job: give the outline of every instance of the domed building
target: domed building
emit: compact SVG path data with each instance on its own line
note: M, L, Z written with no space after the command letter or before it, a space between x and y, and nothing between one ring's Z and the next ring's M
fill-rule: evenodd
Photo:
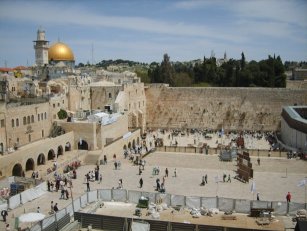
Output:
M57 66L56 65L62 62L66 66L72 68L74 68L75 61L74 59L74 55L70 47L64 43L60 42L58 42L51 45L48 50L48 56L49 64Z
M35 56L36 61L34 67L36 71L36 75L43 79L49 79L58 78L62 76L66 73L70 73L74 71L75 64L75 60L74 55L72 49L68 45L64 43L59 41L52 44L49 48L49 41L46 40L45 35L45 31L40 28L37 32L37 40L33 41L34 42Z

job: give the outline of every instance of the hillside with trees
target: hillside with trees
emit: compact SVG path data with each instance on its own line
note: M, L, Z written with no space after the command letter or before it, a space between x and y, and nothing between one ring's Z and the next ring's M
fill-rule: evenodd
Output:
M161 64L153 63L149 65L148 76L151 83L166 83L173 87L194 86L206 86L229 87L272 87L281 88L286 87L286 80L285 69L280 56L274 57L270 56L266 59L258 62L253 60L249 62L246 62L244 53L242 52L240 60L231 59L225 62L220 66L217 65L216 57L204 58L202 62L193 64L191 63L179 63L181 62L171 63L170 58L167 54L164 55Z

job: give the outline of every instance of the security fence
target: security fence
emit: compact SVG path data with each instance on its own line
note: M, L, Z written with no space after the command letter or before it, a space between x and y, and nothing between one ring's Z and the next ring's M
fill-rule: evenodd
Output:
M180 206L190 208L198 208L202 207L209 208L217 208L222 211L234 211L238 213L250 213L251 208L273 208L275 215L284 215L288 214L295 215L297 210L307 208L306 204L297 203L293 202L289 203L285 202L255 201L236 199L217 197L206 197L188 196L176 195L153 192L143 192L131 190L119 189L99 189L93 191L87 192L78 198L75 198L72 203L63 209L31 227L30 231L43 231L56 230L69 223L68 214L71 218L75 214L75 219L80 219L87 224L85 220L88 217L84 214L90 214L91 224L105 220L105 224L111 225L114 221L115 217L109 216L104 216L104 218L94 218L92 215L99 206L101 201L110 201L123 202L138 203L141 197L147 197L149 201L154 203L161 202L165 203L169 206ZM126 230L125 228L129 227L129 220L125 220L124 218L118 218L116 224L122 224L120 231L121 230ZM156 220L157 226L165 227L165 225L176 227L176 224L163 224ZM77 212L83 210L83 213ZM217 228L216 230L221 230Z

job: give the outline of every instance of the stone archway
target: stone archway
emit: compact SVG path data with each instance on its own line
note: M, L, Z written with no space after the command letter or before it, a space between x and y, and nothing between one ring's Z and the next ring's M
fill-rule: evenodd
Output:
M55 156L55 153L53 149L50 149L48 152L48 156L47 160L54 160Z
M133 138L132 144L132 148L135 149L136 148L135 141Z
M19 164L15 164L12 170L12 176L17 176L22 177L23 173L22 175L23 172L21 164L17 163Z
M131 142L128 143L128 148L131 149Z
M63 148L61 144L59 147L58 145L57 152L57 158L59 155L63 155Z
M137 137L137 141L136 142L139 147L140 144L140 139L141 138Z
M123 147L124 152L126 149L127 151L127 147L126 143Z
M35 164L33 159L31 158L29 158L26 163L26 170L25 168L26 171L33 170L34 170Z
M67 151L71 151L71 146L70 142L67 142L65 145L65 153Z
M80 140L78 143L78 149L81 150L88 150L88 143L84 140Z
M40 153L37 159L37 165L44 165L45 163L45 155L42 153Z

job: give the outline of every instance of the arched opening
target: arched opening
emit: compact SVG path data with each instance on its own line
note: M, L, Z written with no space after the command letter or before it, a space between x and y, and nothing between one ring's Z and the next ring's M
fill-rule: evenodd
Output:
M12 171L12 176L17 176L21 177L22 176L22 172L23 172L21 164L17 163L19 164L15 164Z
M127 150L127 146L126 143L123 147L123 150Z
M48 160L53 160L55 158L55 154L53 149L50 149L48 153Z
M60 144L60 146L58 146L57 154L57 158L59 155L63 155L63 148Z
M65 153L67 151L71 151L71 145L68 141L65 145Z
M26 171L33 170L34 170L34 160L31 158L27 160L26 165Z
M131 142L128 143L128 148L131 149Z
M135 149L136 148L135 144L135 140L133 140L132 143L132 148Z
M78 143L78 149L81 150L88 150L88 143L85 141L84 140L80 140Z
M138 136L137 138L137 142L136 140L137 145L140 145L140 140Z
M44 165L45 163L45 157L43 153L39 154L39 155L37 159L37 165Z

